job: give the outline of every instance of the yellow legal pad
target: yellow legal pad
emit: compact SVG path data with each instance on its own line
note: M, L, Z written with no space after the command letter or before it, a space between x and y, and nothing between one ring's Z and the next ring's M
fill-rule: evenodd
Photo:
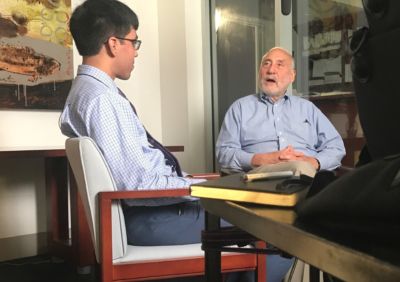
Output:
M304 180L294 176L290 178L259 180L250 182L244 180L243 174L235 174L195 184L190 187L192 196L202 198L218 199L242 202L247 202L268 205L287 207L294 207L298 201L304 198L311 183L310 179Z

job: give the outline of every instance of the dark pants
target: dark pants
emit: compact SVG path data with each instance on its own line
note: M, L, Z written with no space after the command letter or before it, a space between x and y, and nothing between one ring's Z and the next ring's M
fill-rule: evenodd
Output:
M127 230L128 244L144 246L167 245L192 244L201 242L201 232L204 228L204 212L200 205L199 201L193 201L173 205L152 207L144 206L130 207L124 208L124 212ZM225 221L222 225L228 225Z

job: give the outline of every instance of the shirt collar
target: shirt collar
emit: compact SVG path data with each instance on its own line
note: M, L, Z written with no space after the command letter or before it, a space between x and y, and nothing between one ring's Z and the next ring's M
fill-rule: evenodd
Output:
M108 74L101 70L95 67L88 65L83 64L78 66L77 75L87 76L91 77L96 80L103 84L107 87L110 88L111 92L116 93L118 93L118 88L114 81Z
M275 102L267 95L263 92L260 92L259 97L260 101L264 103L271 103L269 104L281 103L281 101L285 101L291 98L290 97L286 91L285 95L276 102Z

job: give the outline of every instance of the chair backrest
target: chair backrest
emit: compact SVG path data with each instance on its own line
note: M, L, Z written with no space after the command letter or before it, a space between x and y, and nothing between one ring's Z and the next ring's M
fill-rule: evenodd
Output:
M100 262L99 243L99 210L97 197L99 192L104 191L113 191L117 189L109 168L100 150L91 138L87 137L78 137L74 138L70 138L66 140L66 154L74 175L83 204L86 216L89 226L94 246L97 261ZM113 260L124 256L127 249L127 242L124 215L119 201L116 201L112 207L112 239Z

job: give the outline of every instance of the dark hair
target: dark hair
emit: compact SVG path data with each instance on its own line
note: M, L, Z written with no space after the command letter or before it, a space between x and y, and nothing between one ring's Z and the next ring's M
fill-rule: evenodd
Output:
M123 37L130 32L133 27L136 31L138 29L139 23L137 15L126 5L116 0L86 0L83 4L79 5L73 12L70 21L70 30L80 55L85 56L97 55L103 45L110 36Z

